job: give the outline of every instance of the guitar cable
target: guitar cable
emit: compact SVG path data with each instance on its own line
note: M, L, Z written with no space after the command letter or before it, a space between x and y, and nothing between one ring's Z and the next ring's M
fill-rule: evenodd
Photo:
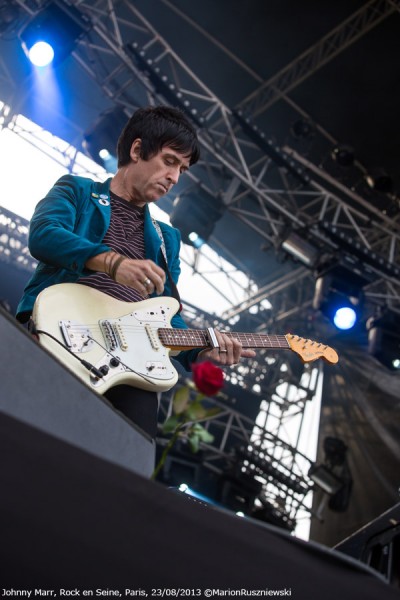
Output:
M51 334L43 330L35 329L35 333L39 334L43 334L49 337L54 341L58 343L62 348L68 352L77 360L91 373L95 376L99 378L103 378L104 374L92 364L82 359L61 342L57 338Z
M78 356L53 335L46 331L37 329L35 327L35 333L39 334L43 334L49 337L54 341L58 343L61 347L69 353L77 360L81 363L84 368L88 370L91 374L100 379L104 378L105 373L104 373L94 365ZM88 338L84 345L86 345L89 341L93 341L95 343L108 354L113 358L119 362L123 367L129 371L140 377L149 383L153 383L143 375L135 371L130 367L120 360L120 358L115 356L108 351L105 347L92 337L88 336Z

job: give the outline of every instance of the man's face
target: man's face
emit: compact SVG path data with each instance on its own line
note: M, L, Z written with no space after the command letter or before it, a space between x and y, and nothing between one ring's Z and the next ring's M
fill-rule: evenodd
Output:
M129 191L132 202L139 206L143 206L147 203L156 201L168 192L178 181L181 174L189 169L189 158L165 145L160 152L146 161L140 158L140 140L136 140L132 146L131 155L132 161L127 169L129 180Z

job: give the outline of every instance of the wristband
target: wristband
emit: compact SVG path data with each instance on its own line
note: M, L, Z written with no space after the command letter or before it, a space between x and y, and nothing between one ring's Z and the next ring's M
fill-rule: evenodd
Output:
M116 277L117 271L121 264L127 257L123 256L119 256L112 264L109 274L110 277L115 281L116 281Z

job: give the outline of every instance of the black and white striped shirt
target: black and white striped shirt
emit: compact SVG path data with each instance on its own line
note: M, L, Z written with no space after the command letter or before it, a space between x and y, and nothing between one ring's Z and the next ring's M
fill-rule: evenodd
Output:
M133 259L145 259L144 232L144 208L140 208L121 198L110 192L111 206L111 218L109 228L105 234L103 242L109 246L115 252ZM79 278L78 283L90 286L103 292L115 298L123 301L132 302L140 301L146 299L138 291L134 289L116 282L105 273L101 272L95 272L85 277Z

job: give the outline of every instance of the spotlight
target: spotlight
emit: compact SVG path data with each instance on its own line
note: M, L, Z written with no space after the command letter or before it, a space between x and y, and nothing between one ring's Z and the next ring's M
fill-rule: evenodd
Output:
M98 118L90 128L86 130L83 136L83 146L86 153L96 162L102 166L110 173L116 172L117 168L116 150L119 134L125 126L127 121L127 117L122 107L117 106L100 114Z
M333 317L333 321L336 327L341 330L347 330L353 328L357 320L357 314L354 308L350 306L342 306L336 310Z
M104 148L99 151L99 156L103 163L105 170L109 173L116 173L118 166L118 162L116 156L112 154L105 148Z
M400 369L400 320L399 315L387 310L386 312L381 315L372 317L367 321L368 339L368 353L374 357L389 370L398 372Z
M23 49L33 65L42 67L51 63L58 64L64 60L71 52L79 37L90 30L90 23L87 17L76 8L61 0L54 0L43 7L19 33Z
M293 136L296 138L310 139L314 137L315 131L314 125L309 121L305 119L300 119L293 123L290 130Z
M391 193L393 190L393 181L390 175L382 168L375 168L370 171L366 177L366 181L371 188L377 191L384 193Z
M360 301L359 296L348 297L342 292L336 291L330 287L330 278L325 276L317 278L313 304L313 308L322 312L326 317L330 319L337 328L341 330L348 330L354 327L359 317Z
M312 465L309 470L308 475L312 481L325 492L329 495L333 495L337 493L343 487L343 483L340 478L336 476L330 468L325 465L321 464L322 465Z
M180 230L183 242L199 248L209 239L215 227L216 222L222 217L224 208L223 202L220 198L216 198L202 191L195 198L186 194L179 197L175 200L170 218L172 225Z
M313 303L313 308L320 311L333 322L336 327L341 330L350 330L355 326L360 316L363 303L363 296L362 287L366 284L366 280L362 277L352 272L340 265L337 265L327 272L322 274L317 278Z
M333 437L326 437L323 444L325 452L325 460L323 464L315 464L311 466L308 474L317 486L330 496L328 504L329 508L333 511L340 512L347 510L350 500L353 481L347 458L347 447L341 439Z
M188 238L191 243L194 247L198 249L199 248L205 243L205 240L198 235L194 230L193 232L189 233Z
M316 264L319 257L319 253L318 249L310 244L296 233L292 231L282 242L281 247L284 250L307 266L313 268Z
M37 41L39 42L34 43L28 51L28 56L30 60L35 66L42 67L46 66L52 62L54 57L54 51L52 46L46 42L42 41Z
M333 159L339 165L345 167L349 167L353 165L355 160L355 153L354 149L350 146L346 145L338 145L333 148L331 155Z

